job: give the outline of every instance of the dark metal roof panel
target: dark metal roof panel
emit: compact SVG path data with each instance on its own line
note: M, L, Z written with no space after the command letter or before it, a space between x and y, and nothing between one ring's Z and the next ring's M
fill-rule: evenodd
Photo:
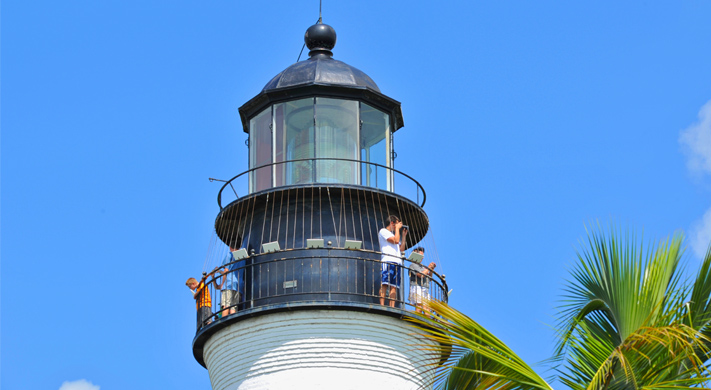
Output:
M368 88L378 92L381 92L374 81L363 72L345 63L326 56L316 56L307 60L295 63L276 76L263 88L262 92L294 86L315 84L344 86L354 88Z

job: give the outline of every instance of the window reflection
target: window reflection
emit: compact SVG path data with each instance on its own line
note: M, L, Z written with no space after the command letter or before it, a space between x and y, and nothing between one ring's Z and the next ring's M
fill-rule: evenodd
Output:
M361 132L361 160L390 167L389 152L389 116L386 114L366 104L361 103L361 117L362 121ZM381 189L391 190L390 181L390 171L385 168L369 164L362 164L362 170L363 184L367 186L380 188Z
M364 185L392 191L392 175L386 167L390 167L390 132L389 115L359 101L327 98L307 98L277 104L263 111L250 121L250 168L272 163L300 160L258 169L250 174L250 193L277 186L312 183L334 183ZM382 165L382 167L369 164L334 159L358 160ZM332 158L335 160L311 160L314 158Z
M258 115L250 121L250 168L272 163L271 126L271 107ZM271 171L271 167L265 167L253 171L251 175L250 185L252 189L251 192L263 190L271 187L272 182Z
M336 158L354 160L358 160L358 102L354 101L320 98L316 98L316 156L322 158ZM317 160L316 165L316 182L325 183L359 184L358 165L354 162L331 160Z
M313 98L308 98L279 104L275 106L276 119L275 117L277 137L275 162L315 158ZM300 184L313 182L313 160L308 160L276 165L275 169L277 178L276 185Z

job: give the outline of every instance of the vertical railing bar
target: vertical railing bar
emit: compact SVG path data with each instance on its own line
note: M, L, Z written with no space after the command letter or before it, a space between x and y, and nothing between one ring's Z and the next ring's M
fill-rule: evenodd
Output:
M346 252L342 249L327 249L327 255L299 255L262 261L258 265L253 263L255 256L248 257L244 265L235 269L228 269L224 276L220 272L225 265L219 265L204 277L205 293L210 295L210 305L199 306L208 299L205 295L198 300L198 331L226 317L232 307L239 307L242 301L252 306L260 306L268 304L270 297L292 296L291 302L306 302L305 294L312 293L326 294L323 298L329 301L349 300L348 296L357 295L379 298L381 260L376 260L378 252L352 251ZM244 290L253 292L248 303L243 297L226 307L220 307L221 295L218 279L231 277L239 280L239 272L251 271L248 279L251 286ZM417 298L414 302L409 299L409 291L414 285L409 276L409 260L404 260L402 264L397 265L400 270L400 295L395 296L396 307L405 310L417 310ZM437 300L443 300L448 296L444 279L434 272L425 276L428 286L419 293ZM280 281L293 280L299 284L288 288L282 288ZM318 286L314 281L314 270L314 261L318 261ZM291 274L289 271L287 261L291 262ZM236 289L242 297L241 286ZM304 280L311 280L307 288ZM354 302L363 302L361 297ZM200 307L207 308L200 313ZM227 267L239 260L228 263ZM283 271L279 270L280 265L284 267Z

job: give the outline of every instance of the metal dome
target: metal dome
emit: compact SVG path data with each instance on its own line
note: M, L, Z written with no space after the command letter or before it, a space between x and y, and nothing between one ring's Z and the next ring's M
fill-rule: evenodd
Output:
M305 34L304 39L306 45L309 49L309 59L293 64L270 80L264 87L260 93L242 106L239 110L245 132L249 133L249 119L270 105L278 102L312 96L317 96L350 99L362 101L387 113L391 116L393 132L403 127L403 119L399 102L383 94L373 80L362 71L343 62L333 59L331 50L336 44L336 31L330 26L319 22L308 29Z
M321 54L313 56L307 60L295 63L280 73L265 85L262 92L283 88L295 86L316 85L332 85L343 86L353 88L365 88L380 92L379 88L376 84L370 77L360 70L345 63L334 59L327 55Z
M316 85L333 85L354 88L367 88L380 92L374 81L363 72L343 62L332 59L332 50L337 40L337 34L332 27L320 22L308 28L304 36L304 41L309 50L309 59L304 61L293 64L276 76L264 87L263 92L295 86Z

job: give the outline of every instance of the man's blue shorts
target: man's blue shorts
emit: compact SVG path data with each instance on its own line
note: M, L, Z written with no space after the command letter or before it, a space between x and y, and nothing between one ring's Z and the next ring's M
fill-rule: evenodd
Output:
M382 273L381 284L386 285L394 286L400 289L400 282L401 276L400 265L393 263L382 263Z

